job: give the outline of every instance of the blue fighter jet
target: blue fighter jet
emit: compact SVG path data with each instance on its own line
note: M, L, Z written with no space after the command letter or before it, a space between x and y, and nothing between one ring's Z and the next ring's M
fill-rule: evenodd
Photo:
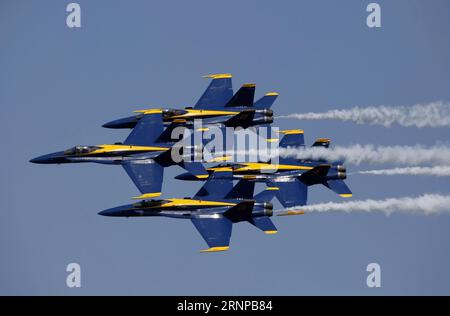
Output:
M255 182L249 182L241 179L233 188L230 172L215 172L196 194L193 198L186 198L182 199L172 198L157 200L144 200L137 203L124 205L105 210L98 214L105 216L121 217L160 216L176 218L190 219L209 246L204 252L228 251L233 224L239 222L246 221L268 234L274 234L278 232L270 218L273 214L273 206L270 201L274 196L273 190L265 190L254 197Z
M191 173L200 177L207 177L208 174L200 162L193 162L196 148L192 148L184 147L184 150L189 149L189 152L183 152L183 148L179 149L180 154L189 156L189 159L180 159L179 163L172 159L171 149L178 140L171 139L171 134L174 128L178 127L177 123L173 123L164 130L163 120L161 114L151 114L144 117L138 122L132 131L123 143L106 144L91 146L77 146L64 151L57 152L41 156L29 161L33 163L44 164L58 164L91 162L105 164L117 164L122 165L125 170L142 194L140 197L150 198L159 196L161 192L164 168L176 164L187 170Z
M254 103L255 84L244 84L233 96L232 81L232 74L213 74L204 77L213 79L201 97L193 107L187 107L183 109L174 109L170 108L141 110L135 111L136 115L112 121L103 125L103 127L110 128L132 128L144 117L149 114L162 113L164 121L167 125L173 122L183 123L191 127L194 120L201 120L203 125L213 124L226 127L246 127L270 124L273 122L273 112L270 108L279 94L275 92L270 92Z
M351 197L352 193L344 181L347 177L346 170L342 162L330 162L323 160L318 160L298 159L290 157L283 157L281 155L276 163L271 161L263 162L223 163L206 169L210 175L217 171L230 171L230 176L234 179L244 179L259 182L263 182L275 192L277 198L284 207L292 207L306 205L308 193L308 187L312 185L321 184L345 198ZM279 131L284 135L279 144L280 149L294 148L300 152L305 146L303 129ZM204 181L207 177L198 178L188 172L177 176L174 178L181 180L195 181L199 180ZM323 147L328 148L330 144L330 139L324 138L320 138L314 142L313 147Z

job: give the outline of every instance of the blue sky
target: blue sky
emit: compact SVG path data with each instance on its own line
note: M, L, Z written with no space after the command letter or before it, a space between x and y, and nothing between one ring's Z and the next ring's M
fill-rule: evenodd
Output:
M280 233L268 237L244 222L235 226L230 251L211 255L198 253L205 245L190 221L156 218L121 219L98 216L97 211L129 202L138 192L121 167L96 165L41 166L28 163L35 156L81 144L109 143L123 140L128 132L102 129L102 123L130 114L132 110L160 106L181 107L192 105L209 83L200 76L211 73L232 72L235 88L246 82L257 83L257 98L270 90L281 93L273 109L276 114L370 105L408 105L439 100L450 101L450 42L448 38L450 23L448 1L378 1L382 9L382 28L370 29L365 25L367 1L78 1L82 11L82 29L67 29L65 7L70 1L1 1L0 6L0 128L2 139L0 238L0 294L31 294L84 295L99 294L176 295L443 294L450 294L449 217L369 214L315 214L274 219ZM281 120L277 123L280 128L304 128L307 143L318 137L331 137L334 144L427 145L448 141L449 134L446 128L429 129L365 126L339 122ZM425 192L447 194L450 188L449 179L400 176L386 178L356 175L347 181L357 199L414 196ZM173 167L165 171L164 196L190 196L201 186L172 179L183 170ZM366 266L371 262L380 263L382 271L382 288L373 289L366 286ZM82 288L66 288L66 264L78 262L82 270ZM310 202L339 201L334 193L314 186L310 192Z

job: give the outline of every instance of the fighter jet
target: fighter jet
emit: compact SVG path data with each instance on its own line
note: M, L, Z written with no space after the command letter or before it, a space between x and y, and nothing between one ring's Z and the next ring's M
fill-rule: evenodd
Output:
M224 163L206 169L210 175L218 170L232 172L231 178L236 179L244 179L266 183L268 187L275 191L277 198L284 207L290 207L306 205L307 199L308 187L312 185L321 184L345 198L351 197L352 193L346 184L343 180L346 179L346 169L341 162L329 162L322 160L304 160L280 156L277 164L270 161L264 162ZM299 150L305 147L304 136L304 131L299 129L294 130L286 130L278 132L284 135L279 144L279 148L295 148ZM198 180L205 180L206 178L199 179L188 172L175 177L176 179L193 181ZM328 148L330 144L330 139L324 138L320 138L311 146L315 147L319 146Z
M147 115L141 119L123 143L106 144L91 146L76 146L64 151L60 151L35 158L29 162L41 164L58 164L92 162L103 164L121 164L125 170L142 194L139 198L145 198L156 197L161 194L164 167L166 167L177 164L187 170L191 173L200 177L207 177L208 174L200 162L194 162L191 156L189 160L180 158L180 162L176 162L172 159L171 150L176 140L171 139L171 133L173 129L177 127L176 123L172 124L164 130L162 118L161 114ZM189 153L183 153L183 149L179 149L180 155L191 155L195 154L195 149Z
M241 127L246 128L252 126L271 124L273 121L273 112L270 108L279 94L275 92L270 92L254 103L255 85L251 83L245 84L233 95L232 82L232 74L212 74L204 77L213 79L203 94L194 106L181 109L166 108L158 109L137 110L135 115L106 123L102 127L111 128L132 128L144 117L149 114L162 113L164 121L167 125L173 122L183 123L191 127L194 120L200 119L203 125L212 124L228 127Z
M230 172L215 172L195 195L194 197L181 199L173 198L157 200L144 200L137 203L124 205L105 210L98 214L105 216L124 217L153 216L160 216L176 218L190 219L210 248L201 252L214 252L228 250L232 231L232 224L239 222L246 221L268 234L274 234L278 232L270 218L273 214L273 206L270 201L274 195L272 190L268 189L253 197L255 182L248 182L242 179L233 187L231 176Z

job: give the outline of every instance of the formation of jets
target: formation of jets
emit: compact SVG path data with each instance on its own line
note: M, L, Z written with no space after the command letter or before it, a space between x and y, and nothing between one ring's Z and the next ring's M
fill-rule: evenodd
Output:
M173 132L176 128L193 129L195 120L200 120L205 130L209 126L239 128L269 126L273 121L273 112L271 107L279 94L272 92L267 93L254 103L255 84L245 84L233 95L231 74L213 74L205 77L212 79L208 87L194 106L181 109L167 108L139 110L135 115L105 123L103 127L117 129L132 129L127 138L122 143L81 146L76 146L69 149L48 154L29 160L33 163L44 164L57 164L89 162L120 165L123 167L140 192L139 202L120 206L102 211L99 215L119 217L150 216L160 216L190 219L209 246L204 252L228 251L233 223L246 221L268 234L274 234L278 232L270 217L274 214L272 200L275 196L283 206L289 208L306 205L308 186L322 184L343 197L350 197L352 193L345 183L346 170L341 162L332 162L321 160L307 160L278 156L277 160L232 162L209 166L203 161L197 161L193 156L201 149L194 145L191 150L181 149L181 153L184 159L174 159L172 151L184 136L173 137ZM164 168L177 164L187 171L175 177L179 180L194 181L207 181L192 198L174 198L154 199L161 195L164 176ZM296 148L300 150L305 147L303 129L279 131L283 135L277 145L282 148ZM320 138L314 142L313 147L329 147L330 139ZM266 183L266 189L255 195L255 186L257 182ZM301 211L287 211L282 215L301 214ZM237 184L233 186L233 180L238 180Z

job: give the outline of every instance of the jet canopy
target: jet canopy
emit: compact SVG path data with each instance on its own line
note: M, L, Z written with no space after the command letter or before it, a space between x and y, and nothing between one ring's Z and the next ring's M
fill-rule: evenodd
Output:
M73 147L64 151L64 155L72 155L87 154L96 150L100 149L100 147L96 146L77 146Z
M155 200L151 199L153 200L144 200L133 204L134 207L137 208L143 208L159 206L169 201L165 200Z

